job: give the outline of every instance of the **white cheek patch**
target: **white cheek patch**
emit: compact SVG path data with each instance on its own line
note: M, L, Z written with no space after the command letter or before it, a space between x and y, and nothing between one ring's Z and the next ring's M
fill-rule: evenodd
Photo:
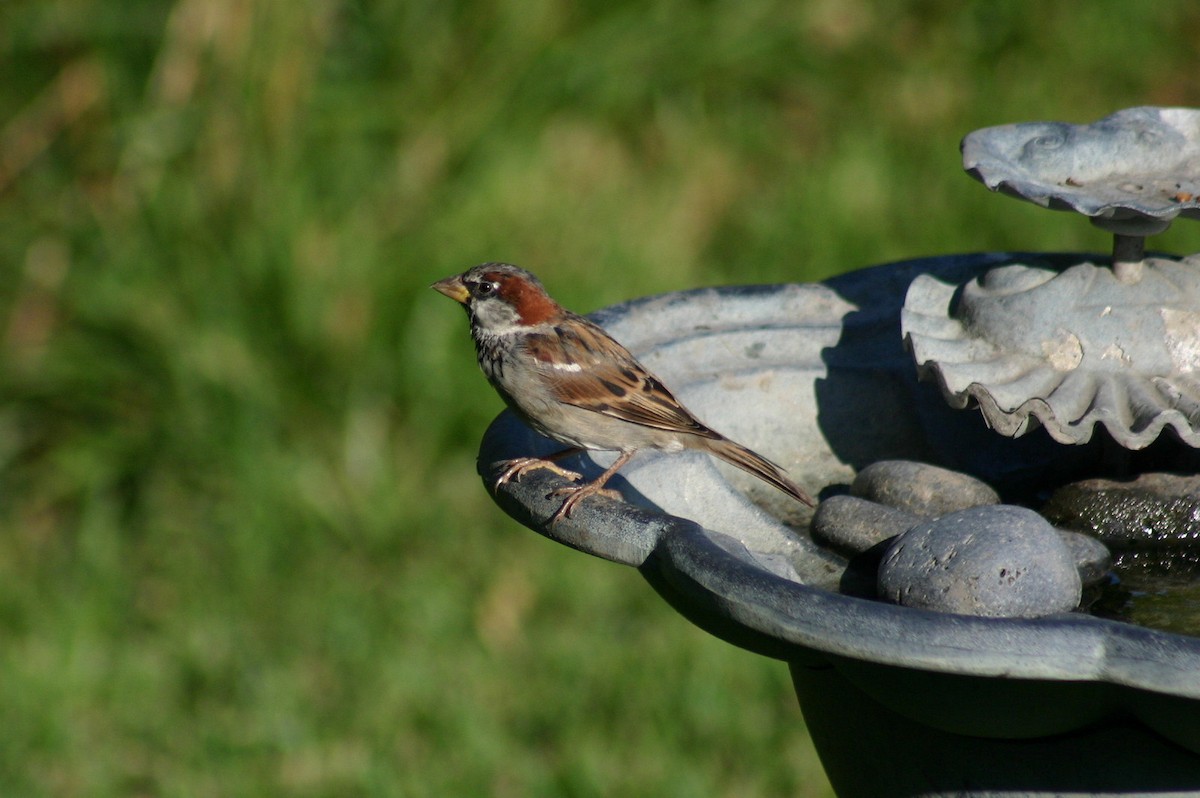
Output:
M494 299L475 303L472 308L473 315L472 322L474 327L480 330L483 335L497 337L523 331L525 328L519 324L519 318L515 310L505 303Z

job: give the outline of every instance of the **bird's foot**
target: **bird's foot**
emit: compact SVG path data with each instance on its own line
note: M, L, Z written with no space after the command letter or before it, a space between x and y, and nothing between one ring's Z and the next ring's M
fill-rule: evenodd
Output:
M599 495L618 500L623 498L620 493L613 489L603 488L603 481L597 480L581 486L566 487L554 490L546 498L562 496L567 497L563 504L550 518L548 523L553 524L562 518L569 517L572 511L579 502L590 496Z
M510 481L517 480L528 471L542 469L551 471L571 481L579 481L582 477L581 473L562 468L555 463L550 458L523 457L502 461L498 464L505 469L494 483L496 488ZM565 454L560 452L554 459ZM574 453L570 451L566 453Z

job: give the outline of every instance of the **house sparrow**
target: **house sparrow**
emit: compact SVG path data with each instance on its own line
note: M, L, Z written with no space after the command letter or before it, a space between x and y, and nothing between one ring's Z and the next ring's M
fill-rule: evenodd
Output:
M806 505L813 506L815 502L775 464L699 422L629 351L594 323L557 305L533 274L507 263L486 263L433 284L432 288L465 306L480 367L507 405L534 430L569 447L548 457L505 460L496 488L532 469L548 469L575 482L582 476L553 462L586 449L617 451L621 454L603 474L587 484L560 489L553 494L567 497L549 522L568 516L582 499L598 493L620 498L603 486L639 449L650 448L673 452L691 449L707 452L766 481Z

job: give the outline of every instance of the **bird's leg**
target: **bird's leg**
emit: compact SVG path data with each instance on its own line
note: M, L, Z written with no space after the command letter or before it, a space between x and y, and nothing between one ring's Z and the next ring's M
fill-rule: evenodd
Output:
M578 447L571 447L544 457L524 457L502 461L497 464L505 468L494 484L495 489L513 479L519 480L522 475L528 471L539 469L549 470L571 481L577 481L583 477L580 473L565 469L555 464L557 460L579 453L583 450Z
M551 524L564 517L568 517L575 506L584 498L597 494L602 494L612 498L621 499L620 495L615 491L603 488L606 483L620 468L626 464L633 455L635 451L627 451L622 453L612 465L602 474L594 480L584 485L558 489L549 494L553 496L566 495L567 497L563 504L547 522Z

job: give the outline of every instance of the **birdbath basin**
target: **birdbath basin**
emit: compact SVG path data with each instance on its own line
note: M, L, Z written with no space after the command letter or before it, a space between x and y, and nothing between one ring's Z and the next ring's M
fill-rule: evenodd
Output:
M810 531L811 512L768 487L703 455L642 453L610 483L624 498L593 497L579 504L569 518L546 524L562 500L547 495L566 482L548 471L532 471L495 491L496 503L521 523L561 544L638 569L655 590L689 621L733 644L787 663L817 752L838 796L1200 795L1200 640L1070 611L1035 617L985 617L915 608L862 597L846 587L851 558L815 541ZM864 467L900 458L952 469L988 482L1006 503L1022 504L1073 478L1113 476L1112 440L1100 434L1076 446L1063 446L1039 429L1018 439L998 436L978 413L951 409L933 384L919 382L899 330L905 294L919 274L957 285L1009 263L1074 264L1079 256L985 253L914 260L866 269L820 283L695 290L636 300L593 314L703 420L779 463L822 500L843 493ZM487 429L478 464L489 489L504 459L548 453L558 449L506 411ZM1193 450L1166 437L1139 454L1145 462L1195 463ZM580 457L582 471L596 473L612 459L600 452Z

